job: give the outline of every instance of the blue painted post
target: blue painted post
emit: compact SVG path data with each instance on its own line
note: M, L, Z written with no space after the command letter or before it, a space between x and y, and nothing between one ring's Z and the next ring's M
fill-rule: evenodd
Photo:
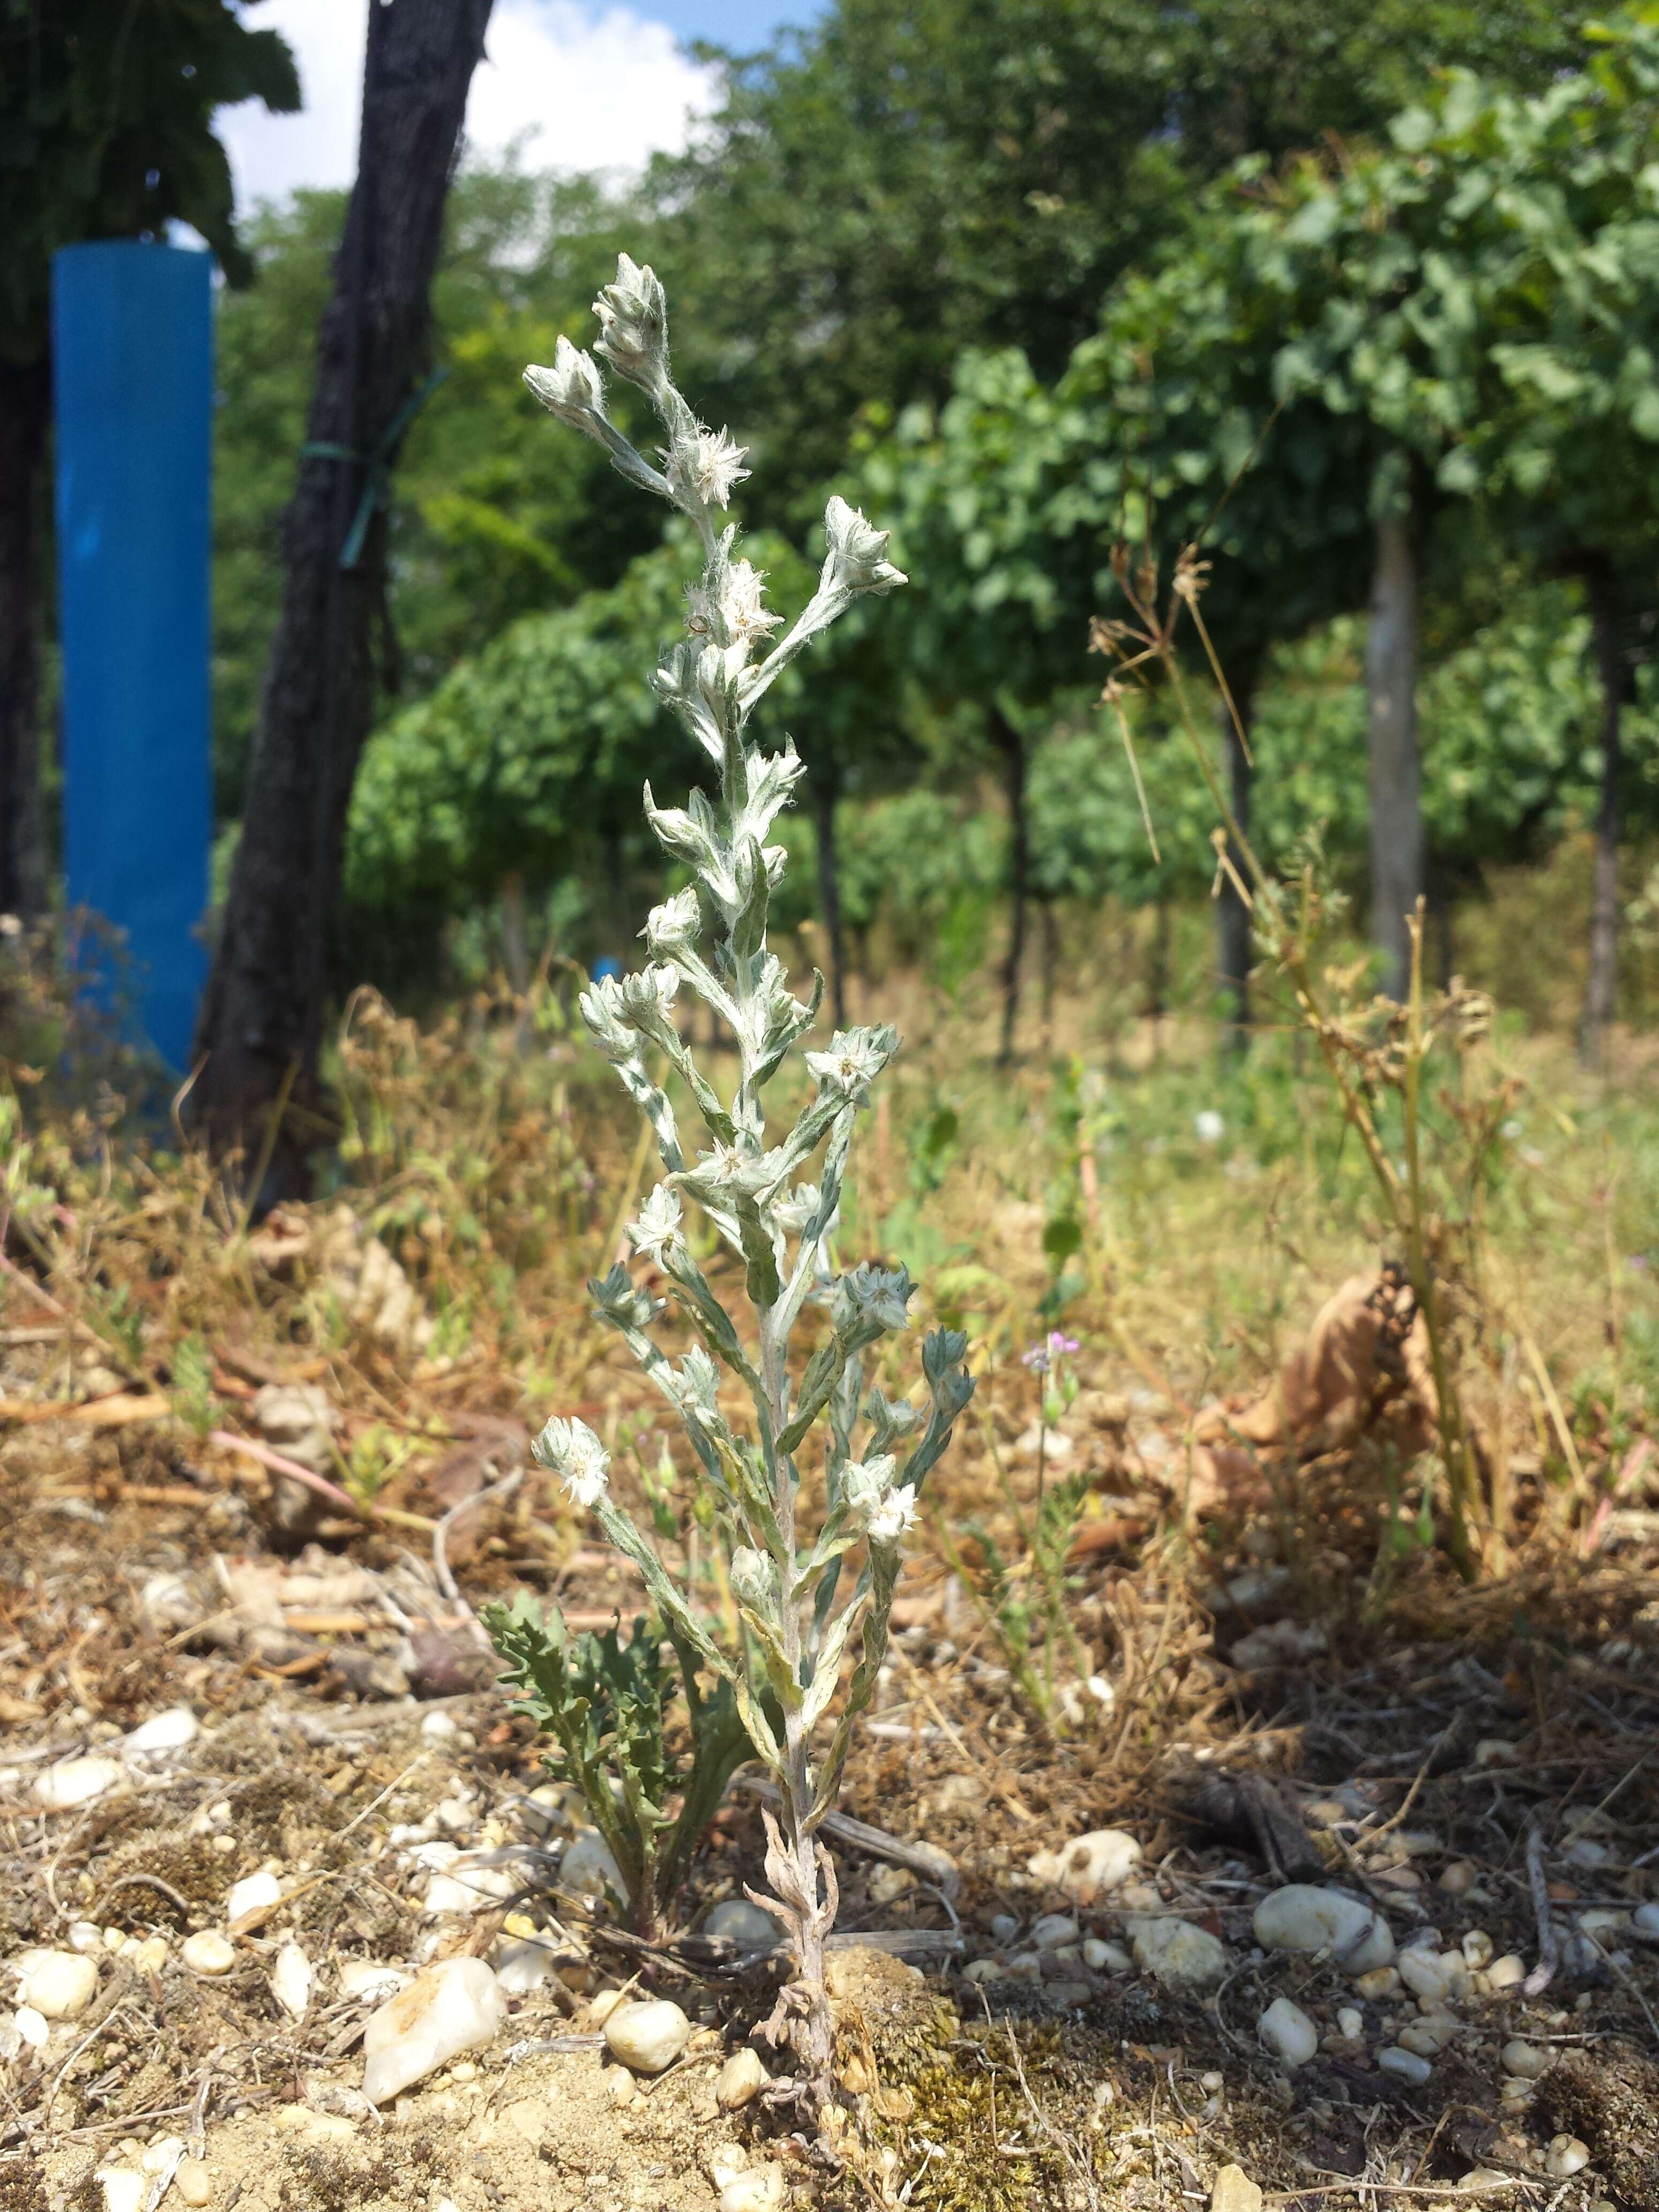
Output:
M207 951L199 935L208 901L211 815L209 725L210 454L212 402L211 256L155 245L116 240L70 246L54 258L52 306L58 563L63 673L63 842L68 903L93 909L125 934L137 1012L145 1036L174 1071L186 1068Z

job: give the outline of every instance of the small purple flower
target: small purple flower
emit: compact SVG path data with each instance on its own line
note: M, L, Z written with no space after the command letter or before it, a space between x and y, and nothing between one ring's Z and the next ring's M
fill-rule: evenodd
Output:
M1052 1330L1044 1342L1032 1346L1022 1357L1022 1363L1036 1374L1045 1376L1048 1374L1056 1360L1066 1355L1076 1353L1079 1347L1079 1341L1066 1335L1059 1329Z

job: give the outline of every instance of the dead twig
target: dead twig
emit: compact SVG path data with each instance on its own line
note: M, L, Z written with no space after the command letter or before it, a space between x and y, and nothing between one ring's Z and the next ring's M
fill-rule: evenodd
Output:
M481 1490L452 1507L437 1522L432 1531L432 1555L434 1571L441 1592L461 1612L474 1638L486 1651L493 1651L493 1646L471 1605L459 1589L448 1562L446 1546L447 1533L459 1520L487 1502L510 1495L522 1484L526 1470L521 1466L497 1482Z
M1526 1850L1526 1871L1539 1936L1539 1960L1522 1984L1525 1996L1534 1998L1544 1991L1553 1979L1559 1964L1559 1936L1553 1917L1544 1865L1544 1845L1541 1830L1535 1820L1529 1823Z

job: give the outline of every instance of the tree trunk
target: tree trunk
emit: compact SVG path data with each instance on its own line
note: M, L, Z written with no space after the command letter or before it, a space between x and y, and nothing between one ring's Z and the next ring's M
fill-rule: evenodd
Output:
M817 839L817 870L820 915L830 973L829 984L834 1028L840 1030L847 1026L844 945L840 894L836 815L840 787L840 775L827 763L816 774L814 784Z
M1450 868L1429 856L1425 897L1426 949L1432 947L1432 961L1425 957L1425 981L1431 968L1434 980L1442 990L1449 990L1455 970L1455 934L1452 906L1454 880Z
M1409 518L1379 523L1366 654L1373 940L1386 956L1382 989L1402 1003L1409 988L1410 943L1408 921L1424 889L1424 848L1415 694L1417 666L1417 556Z
M328 937L337 903L348 801L374 704L374 624L384 601L386 543L384 488L428 354L430 288L441 245L443 213L474 69L480 57L491 0L370 0L357 176L318 339L316 375L295 493L284 519L284 592L250 764L244 825L196 1039L200 1071L190 1098L192 1118L216 1154L269 1146L270 1163L260 1203L309 1188L308 1154L333 1132L333 1116L319 1075ZM283 1099L283 1127L272 1134L264 1125Z
M1227 1050L1239 1053L1248 1045L1252 1019L1249 979L1252 964L1251 913L1230 876L1224 873L1216 903L1218 981L1228 1002L1224 1039ZM1245 747L1250 728L1255 680L1253 674L1237 676L1231 685L1237 723L1224 698L1218 702L1219 728L1229 777L1231 803L1239 830L1247 838L1251 826L1252 767ZM1248 883L1244 858L1236 842L1229 842L1229 860L1240 881Z
M40 808L39 762L40 724L39 652L40 593L39 567L42 461L50 416L50 364L44 359L21 365L0 363L0 912L33 921L47 904L47 875Z
M1045 1052L1053 1050L1054 1015L1060 955L1059 929L1054 901L1046 895L1038 901L1041 957L1041 1018L1043 1048Z
M1014 1057L1021 970L1024 947L1030 866L1029 833L1025 804L1026 752L1024 738L999 707L991 708L989 723L991 738L1003 756L1010 830L1010 927L1002 978L1003 1006L999 1065L1008 1066Z
M1618 909L1618 871L1621 767L1621 718L1625 686L1625 669L1612 577L1605 566L1598 563L1589 571L1588 584L1598 671L1602 693L1601 784L1596 819L1588 981L1579 1026L1579 1055L1588 1065L1601 1058L1615 1004Z

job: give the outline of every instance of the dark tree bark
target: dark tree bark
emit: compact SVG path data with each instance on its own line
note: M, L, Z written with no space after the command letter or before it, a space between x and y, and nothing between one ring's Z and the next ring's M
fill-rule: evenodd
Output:
M253 744L241 838L198 1031L191 1116L215 1152L270 1151L262 1204L308 1188L308 1155L334 1125L317 1067L324 1022L327 939L337 901L347 805L374 708L375 629L386 592L386 514L379 497L350 567L344 565L362 501L380 489L428 356L431 286L470 83L481 52L491 0L371 0L357 174L319 334L306 452L284 520L285 590ZM282 1128L270 1132L269 1117L284 1098Z
M1052 1049L1060 952L1060 934L1055 903L1052 896L1043 896L1038 901L1040 947L1041 1018L1043 1048L1046 1052Z
M1026 932L1030 866L1029 828L1025 805L1027 757L1024 738L999 707L990 709L989 727L992 740L1003 757L1010 831L1010 926L1002 977L1002 1016L999 1063L1007 1066L1014 1057L1021 975Z
M817 885L820 913L830 973L828 980L834 1027L840 1030L847 1025L844 942L840 894L836 815L840 792L840 778L832 763L826 763L817 769L814 777Z
M1410 937L1408 921L1424 890L1424 847L1416 707L1418 588L1416 550L1413 522L1407 518L1378 524L1366 654L1373 940L1385 954L1384 992L1402 1002L1410 986Z
M1579 1024L1578 1048L1581 1059L1589 1064L1600 1060L1614 1011L1618 941L1618 875L1622 757L1621 722L1626 678L1613 580L1605 563L1596 562L1588 570L1587 583L1602 702L1601 777L1595 836L1595 854L1587 988Z
M1251 914L1231 878L1224 874L1216 902L1218 980L1228 1001L1224 1042L1230 1051L1241 1052L1249 1043L1252 1018L1249 979L1252 964ZM1252 670L1236 672L1231 679L1237 721L1224 699L1218 702L1219 728L1227 769L1233 814L1242 834L1248 838L1251 822L1252 767L1246 748L1250 730L1255 676ZM1244 858L1235 842L1229 842L1229 858L1240 882L1248 882Z
M0 363L0 912L32 921L46 905L47 879L40 797L39 574L43 457L50 417L50 364L44 359L23 364Z

